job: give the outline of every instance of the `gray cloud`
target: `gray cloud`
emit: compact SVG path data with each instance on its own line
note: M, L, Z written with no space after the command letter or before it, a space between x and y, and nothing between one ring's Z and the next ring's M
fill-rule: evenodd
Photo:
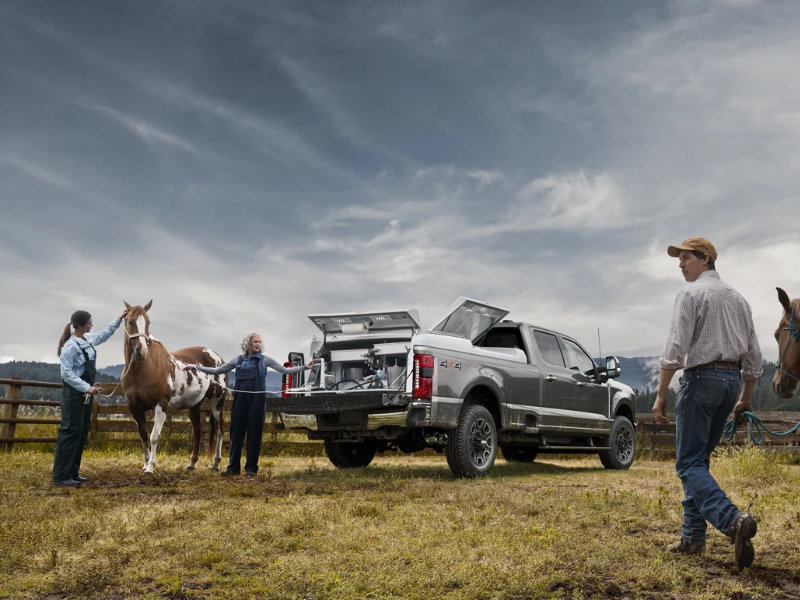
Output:
M153 298L153 333L172 348L206 342L231 357L243 332L256 329L264 333L267 351L279 358L313 332L306 313L416 307L429 325L458 294L476 297L510 309L512 316L568 331L594 349L599 327L604 351L628 356L660 354L680 275L665 246L698 233L712 239L720 251L719 272L749 298L766 358L778 356L771 337L778 315L775 285L800 297L800 277L790 268L796 252L800 90L793 68L800 58L800 8L795 2L668 2L644 4L622 1L602 3L348 2L332 5L308 3L212 2L158 4L14 1L0 4L0 169L3 234L0 238L4 325L0 357L53 360L57 334L76 307L91 310L98 325L120 312L123 298L137 304ZM100 354L103 364L121 362L121 340L112 341Z

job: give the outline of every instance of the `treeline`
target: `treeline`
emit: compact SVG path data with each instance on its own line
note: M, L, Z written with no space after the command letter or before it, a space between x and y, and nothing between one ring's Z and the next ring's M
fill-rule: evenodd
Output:
M7 379L12 376L17 376L24 380L61 383L60 365L52 363L28 361L14 361L0 364L0 379ZM24 399L39 399L60 401L61 397L61 390L56 388L32 387L25 386L21 388L20 396ZM103 383L117 383L118 379L98 372L97 381ZM0 385L0 397L7 397L7 385Z
M800 396L796 394L788 400L780 399L772 390L772 381L775 371L775 364L767 363L754 391L754 408L761 412L777 411L800 412ZM0 378L8 378L16 375L24 380L61 383L60 368L58 364L28 361L14 361L0 364ZM57 389L25 386L21 389L21 396L25 399L61 400L61 390ZM636 389L637 403L637 412L649 412L655 400L656 393L655 389ZM677 398L675 393L671 388L668 393L668 412L673 412ZM109 383L117 383L119 379L98 372L98 382ZM5 385L0 385L0 397L5 397L7 393Z
M772 381L775 371L775 365L771 363L766 363L762 374L757 383L754 391L753 404L755 410L759 412L784 411L789 412L800 412L800 397L797 393L791 399L781 399L774 392L772 388ZM642 390L636 389L637 401L637 412L650 412L656 396L656 390L646 389ZM677 395L671 388L668 392L668 412L674 412ZM673 383L678 382L676 377Z

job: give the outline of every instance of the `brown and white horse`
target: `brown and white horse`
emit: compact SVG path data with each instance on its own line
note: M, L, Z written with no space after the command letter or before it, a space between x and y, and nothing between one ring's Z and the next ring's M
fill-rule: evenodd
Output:
M193 469L198 459L201 431L200 402L206 398L211 402L210 435L208 451L210 456L214 446L212 470L219 470L223 437L223 406L227 384L227 375L209 375L194 368L187 368L186 364L198 364L211 367L219 366L224 363L223 359L211 349L199 346L180 349L172 353L168 352L162 343L150 335L150 321L147 311L152 307L152 300L144 306L132 306L125 302L128 312L124 323L125 334L124 339L125 370L120 382L131 414L136 421L144 452L143 474L152 474L156 460L156 453L167 412L188 408L193 430L193 441L191 461L186 469ZM154 422L148 445L145 414L149 410L154 410Z
M800 299L790 300L787 293L782 288L777 288L779 301L783 308L783 313L775 333L775 338L778 343L779 355L772 384L775 392L780 398L787 399L792 397L800 380L800 329L798 325L800 318Z

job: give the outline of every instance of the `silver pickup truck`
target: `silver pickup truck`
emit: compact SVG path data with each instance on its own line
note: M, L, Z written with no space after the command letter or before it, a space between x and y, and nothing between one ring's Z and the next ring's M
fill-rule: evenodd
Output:
M428 448L445 452L450 469L457 478L487 475L494 463L498 449L507 461L531 462L541 453L594 453L606 468L625 469L633 463L636 446L634 390L612 379L621 374L616 357L608 357L600 367L574 338L538 326L503 320L508 311L466 298L459 298L431 330L422 330L416 310L308 316L322 333L302 345L300 352L291 353L287 364L300 365L315 357L319 365L307 374L284 376L282 397L269 398L268 409L281 412L286 428L305 427L310 439L322 439L330 461L340 469L367 466L378 452L393 450L412 452Z

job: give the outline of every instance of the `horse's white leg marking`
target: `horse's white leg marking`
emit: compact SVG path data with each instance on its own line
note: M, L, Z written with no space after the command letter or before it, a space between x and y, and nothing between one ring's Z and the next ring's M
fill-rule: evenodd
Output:
M145 468L145 473L152 473L156 462L156 454L161 432L166 419L166 413L158 403L154 410L154 423L150 438L150 444L151 448L149 460Z
M145 471L147 467L150 458L149 449L148 445L146 441L142 441L142 445L144 453L144 458L143 471Z

